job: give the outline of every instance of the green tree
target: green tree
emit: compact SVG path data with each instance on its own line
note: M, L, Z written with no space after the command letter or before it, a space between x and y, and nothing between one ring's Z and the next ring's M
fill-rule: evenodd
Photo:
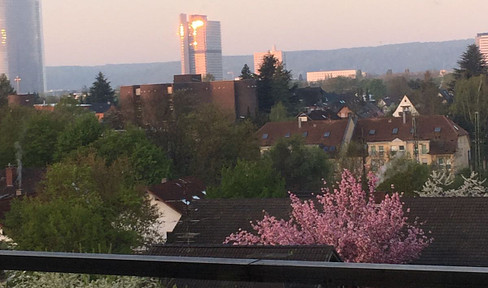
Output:
M67 124L67 123L63 121L53 113L49 112L38 112L31 117L26 124L20 139L21 148L23 152L22 159L24 166L29 167L44 167L53 162L58 135L63 131Z
M144 131L136 128L129 128L127 131L119 132L112 130L106 131L103 136L96 141L92 145L96 150L98 155L102 157L106 160L107 165L110 165L123 156L128 159L131 166L132 175L136 180L148 185L160 182L162 178L167 178L171 176L171 169L172 165L170 160L166 156L164 152L150 141L146 136Z
M250 71L250 69L248 65L246 64L244 64L243 69L242 67L241 73L239 77L239 79L243 80L254 79L256 78L256 75Z
M61 159L70 152L77 149L77 148L89 145L100 137L102 133L102 127L97 118L91 113L86 113L76 119L65 128L59 135L57 140L56 147L55 159L59 160Z
M15 94L16 92L14 88L12 86L9 80L6 75L7 74L2 73L1 75L0 73L0 108L8 103L8 95Z
M392 160L387 164L386 169L383 174L379 177L381 182L376 189L379 191L389 191L387 192L397 191L405 193L405 195L415 195L413 191L419 191L428 179L430 174L430 167L426 165L421 164L414 160L404 157L400 157Z
M270 113L271 107L280 101L286 106L289 113L293 113L299 100L293 97L291 82L291 71L286 70L281 62L271 54L268 55L264 56L262 64L258 71L257 79L258 79L257 85L258 103L259 111L265 113Z
M467 47L467 50L463 54L458 62L459 68L454 69L455 78L459 79L463 78L468 79L472 77L487 73L487 64L484 59L484 58L476 44L472 44Z
M284 121L288 119L288 114L286 108L283 104L282 102L279 102L275 104L271 109L269 117L270 121L275 122Z
M177 153L173 159L179 173L185 175L194 175L202 179L208 185L217 185L220 181L221 172L223 167L234 167L238 159L251 160L259 158L259 148L256 137L254 135L255 128L249 121L245 121L234 123L231 115L226 114L213 105L203 105L197 110L187 115L180 123L178 135L175 136L179 141L180 145L186 148L182 150L177 148Z
M21 107L5 107L0 108L0 167L6 167L9 163L16 164L16 153L18 149L15 148L15 143L19 141L24 134L26 125L29 121L30 117L35 114L35 110L31 108Z
M130 167L127 161L119 160L106 167L104 159L96 158L93 153L88 154L84 153L76 158L57 163L49 167L40 189L36 197L21 198L14 200L10 211L6 216L4 225L7 235L17 243L19 249L25 250L78 252L129 253L136 247L144 245L146 240L145 235L150 235L149 228L156 218L155 210L151 208L142 190L137 189L130 176Z
M439 97L439 89L437 84L433 80L429 71L424 74L424 80L420 80L416 81L417 88L411 92L411 100L415 103L415 107L419 110L420 114L425 115L441 115L447 113L447 106L442 103L443 98Z
M370 79L368 80L363 80L363 85L362 83L363 89L364 89L370 93L376 101L378 101L386 96L386 87L382 79Z
M238 160L235 167L222 168L222 178L221 183L218 187L209 189L208 193L209 197L216 198L259 198L282 197L286 197L285 181L272 166L270 159L263 159L259 161L252 161Z
M110 83L105 77L103 73L100 71L95 80L89 90L89 95L87 95L86 100L87 103L105 103L109 102L113 104L114 100L115 91L111 88Z
M265 154L265 157L269 157L275 170L279 171L280 175L285 179L287 189L293 191L317 191L322 185L324 180L331 180L333 169L329 162L326 154L319 147L305 147L304 140L299 136L287 139L283 139L273 146L270 151Z

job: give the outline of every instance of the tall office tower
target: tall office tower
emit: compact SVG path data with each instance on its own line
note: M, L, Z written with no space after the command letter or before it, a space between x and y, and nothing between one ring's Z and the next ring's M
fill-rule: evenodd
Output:
M222 65L222 52L221 43L220 22L216 21L208 21L206 15L191 15L187 18L187 14L180 14L180 25L179 30L180 38L181 60L182 74L200 74L205 75L210 74L214 76L215 80L223 80Z
M486 62L488 63L488 33L478 33L475 39L476 44L484 57Z
M261 67L263 60L263 58L267 55L273 55L278 61L283 62L283 52L280 50L276 50L276 48L277 47L273 46L272 50L268 50L267 52L258 52L254 53L254 73L256 73L257 74L260 67Z
M45 84L43 58L43 44L40 0L0 0L0 73L5 73L19 94L26 93L40 93L44 92Z

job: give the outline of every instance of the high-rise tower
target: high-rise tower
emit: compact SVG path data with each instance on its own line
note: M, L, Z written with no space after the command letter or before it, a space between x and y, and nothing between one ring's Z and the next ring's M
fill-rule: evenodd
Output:
M214 76L215 80L223 80L222 65L222 51L221 44L220 21L208 21L206 15L191 15L187 18L187 14L180 14L180 25L179 30L180 38L181 60L182 74L199 74L206 75L210 74Z
M484 57L485 61L488 62L488 33L478 33L475 39L476 44L478 47L481 53Z
M0 0L0 73L5 73L12 83L16 77L18 83L14 85L18 93L40 93L44 92L45 88L43 49L43 41L40 0Z

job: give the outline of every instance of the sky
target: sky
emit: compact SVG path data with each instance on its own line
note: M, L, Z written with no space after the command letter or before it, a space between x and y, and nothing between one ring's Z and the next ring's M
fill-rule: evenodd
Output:
M62 66L73 65L88 66L110 64L179 61L178 19L180 13L208 15L208 20L221 21L222 45L223 55L251 55L255 52L268 51L276 44L277 49L285 51L306 50L326 50L344 48L363 47L412 42L433 42L474 38L477 33L488 32L488 0L480 0L327 0L188 0L42 0L45 61L46 66Z

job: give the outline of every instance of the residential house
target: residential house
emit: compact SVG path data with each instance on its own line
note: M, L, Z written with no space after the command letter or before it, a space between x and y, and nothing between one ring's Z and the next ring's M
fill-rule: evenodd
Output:
M353 137L354 141L367 145L368 154L366 162L373 170L377 169L393 158L399 155L405 155L416 160L420 163L429 165L433 164L441 168L447 169L454 172L464 168L469 167L470 155L470 142L468 133L462 128L445 116L439 115L435 115L412 117L404 115L402 118L381 118L359 119Z
M157 208L159 216L156 229L165 239L167 233L172 231L180 219L187 211L188 206L192 201L205 198L205 186L202 181L194 177L185 177L170 181L162 180L165 182L147 187L147 193L150 200L151 204Z
M419 116L419 113L406 94L401 100L393 113L393 117L402 117L403 113L404 114L415 116Z
M417 198L403 197L405 215L408 217L408 222L418 220L419 223L423 223L422 228L434 240L412 264L434 265L469 266L488 266L488 251L486 247L486 239L488 239L488 214L484 213L488 208L488 197L483 198L467 197L443 198L415 197ZM197 245L222 244L227 236L242 229L253 232L250 221L261 220L266 212L280 219L288 219L291 210L289 199L282 198L280 199L207 199L196 201L189 205L189 213L182 218L172 233L168 234L168 243L179 244L191 244L188 248Z
M268 150L281 139L289 138L298 135L304 138L305 145L320 147L326 152L334 154L340 149L342 145L349 143L354 131L354 119L329 120L313 121L305 114L301 114L297 118L298 121L276 122L268 122L256 132L260 143L261 152Z

